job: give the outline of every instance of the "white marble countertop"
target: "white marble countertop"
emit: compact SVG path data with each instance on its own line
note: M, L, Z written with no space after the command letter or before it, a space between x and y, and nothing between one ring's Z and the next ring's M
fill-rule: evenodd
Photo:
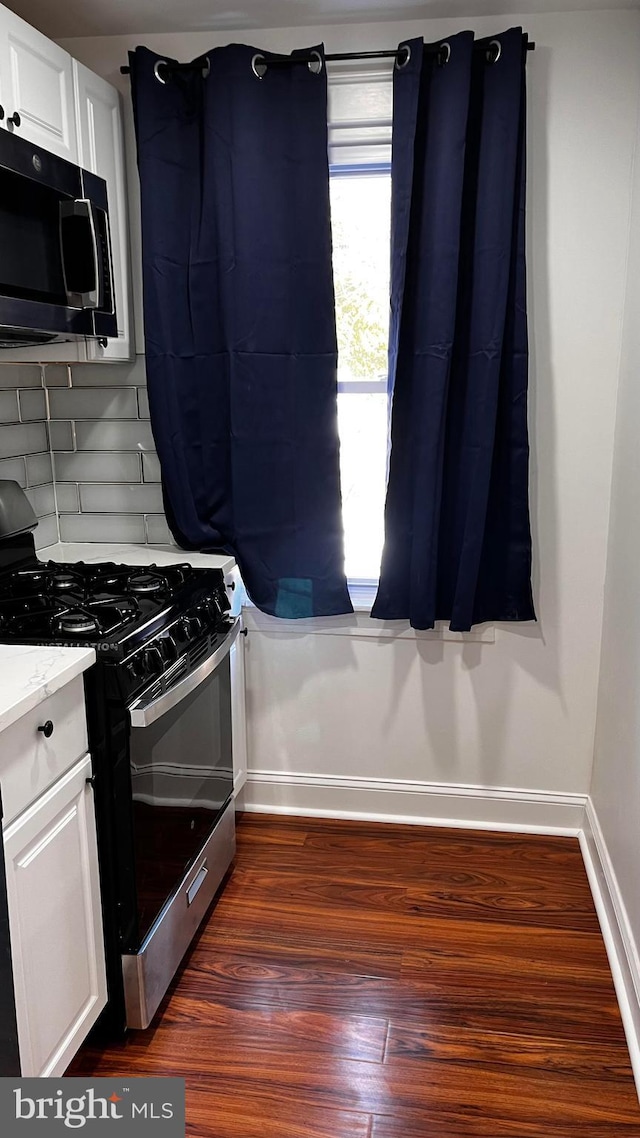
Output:
M182 550L176 546L165 545L110 544L93 543L60 543L37 550L37 556L41 561L52 560L59 562L98 562L107 561L117 563L135 565L165 565L187 563L196 568L221 568L225 574L230 572L236 564L233 556L225 554L213 554Z
M54 693L91 666L95 660L95 651L91 648L84 648L26 645L0 645L0 732L19 719L43 700Z

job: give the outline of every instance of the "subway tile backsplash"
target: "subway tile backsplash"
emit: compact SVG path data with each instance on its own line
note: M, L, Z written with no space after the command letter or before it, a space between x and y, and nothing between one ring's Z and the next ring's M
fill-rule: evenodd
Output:
M75 426L76 446L78 450L123 451L129 450L135 452L155 450L150 424L141 420L120 420L100 419L95 421L76 421Z
M51 420L105 420L138 419L138 406L135 388L72 388L54 388L49 391L49 415Z
M137 483L141 481L141 454L119 452L109 453L84 451L72 453L59 452L55 454L56 477L58 483L67 482L77 482ZM158 456L144 454L142 460L154 458ZM145 481L154 481L145 477Z
M42 421L47 419L46 394L44 390L30 389L18 391L20 417L23 422L30 421Z
M21 456L48 451L47 427L45 422L38 423L22 424L17 421L17 413L11 413L9 420L0 422L0 458L5 458Z
M94 364L46 367L45 372L50 420L49 427L53 457L61 540L166 544L172 542L163 511L159 464L151 433L143 356L128 364Z
M58 521L47 422L46 394L43 377L44 369L36 365L0 365L0 478L15 480L24 488L39 520L35 534L36 546L40 548L58 541Z
M58 541L168 544L172 541L163 510L159 463L151 432L143 356L130 364L60 365L0 365L0 478L15 478L25 490L39 518L36 540L38 548Z
M80 503L82 511L93 512L122 512L133 513L162 512L162 495L160 486L156 484L141 485L109 484L80 484Z
M138 515L98 514L88 513L68 514L60 513L59 518L61 541L78 542L118 542L142 544L146 543L145 517Z

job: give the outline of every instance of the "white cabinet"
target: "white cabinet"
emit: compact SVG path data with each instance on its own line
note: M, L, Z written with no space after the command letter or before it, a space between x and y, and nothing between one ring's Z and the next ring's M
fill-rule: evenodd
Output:
M118 91L75 59L73 65L78 133L79 164L105 180L107 184L116 305L118 322L118 337L109 340L104 348L96 341L87 342L87 360L127 360L133 357L132 344L131 298L125 169L122 116Z
M105 179L108 194L118 332L104 347L95 340L57 344L38 348L20 348L0 351L0 363L27 362L75 362L129 360L134 356L129 258L129 236L127 214L127 196L121 107L117 90L74 59L66 51L0 4L0 104L3 114L0 126L44 149L85 168Z
M72 162L77 162L78 157L72 62L72 56L5 7L0 7L0 89L5 115L1 125L33 143Z
M95 824L90 756L82 758L4 831L9 918L22 1076L61 1076L107 1001Z
M230 658L232 713L232 734L234 789L234 796L244 787L247 777L247 741L246 718L245 679L245 655L246 637L243 630L234 643L231 649Z

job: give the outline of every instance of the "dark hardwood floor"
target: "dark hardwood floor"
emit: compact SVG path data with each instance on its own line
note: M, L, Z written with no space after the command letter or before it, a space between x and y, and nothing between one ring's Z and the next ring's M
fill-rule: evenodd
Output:
M640 1138L640 1112L609 965L576 839L247 815L239 823L236 867L151 1028L108 1050L83 1049L68 1074L181 1075L187 1079L187 1135L201 1138Z

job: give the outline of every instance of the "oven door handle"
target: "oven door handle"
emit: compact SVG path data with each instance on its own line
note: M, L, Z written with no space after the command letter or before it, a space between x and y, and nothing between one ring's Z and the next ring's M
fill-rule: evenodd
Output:
M139 700L129 707L131 725L136 728L147 727L177 705L215 671L220 664L228 655L240 632L242 619L238 617L222 644L193 671L155 699L148 703Z

